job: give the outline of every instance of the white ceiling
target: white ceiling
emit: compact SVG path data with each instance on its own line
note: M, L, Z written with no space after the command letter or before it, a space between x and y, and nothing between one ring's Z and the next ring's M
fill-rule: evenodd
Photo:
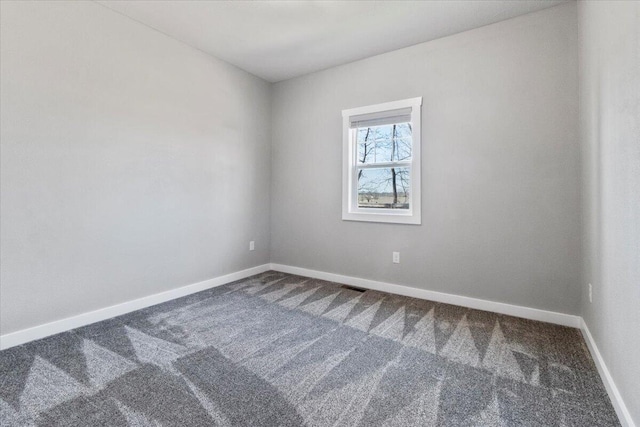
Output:
M99 3L201 50L235 65L268 81L275 82L479 27L560 4L565 0L417 1L206 1L182 0L103 0Z

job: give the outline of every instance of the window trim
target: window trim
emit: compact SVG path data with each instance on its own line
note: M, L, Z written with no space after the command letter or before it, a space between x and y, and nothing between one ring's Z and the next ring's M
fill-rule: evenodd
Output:
M422 97L408 99L355 108L343 110L343 187L342 220L407 224L421 225L421 113ZM357 204L357 182L356 178L357 146L352 137L354 133L351 128L351 117L359 115L378 113L411 108L412 144L412 149L410 165L410 192L411 198L409 210L399 209L375 209L359 208ZM377 164L373 167L382 166Z

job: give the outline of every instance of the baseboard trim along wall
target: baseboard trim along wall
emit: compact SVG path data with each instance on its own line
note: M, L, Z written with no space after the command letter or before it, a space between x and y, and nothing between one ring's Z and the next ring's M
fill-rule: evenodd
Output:
M634 427L636 426L616 386L592 336L583 318L581 318L581 329L586 342L593 359L610 398L620 421L623 427Z
M469 297L427 290L408 286L400 285L343 275L272 263L270 269L278 271L356 286L368 289L380 291L411 297L466 307L540 321L577 328L581 328L581 317L579 316L514 305Z
M379 291L456 305L550 323L577 328L581 330L617 414L623 427L636 427L612 378L582 317L578 316L526 307L461 296L366 279L273 263L269 266L272 270L346 284Z
M581 330L619 419L624 427L636 427L583 318L578 316L468 297L360 278L274 263L265 264L141 298L15 332L0 336L0 350L9 348L52 335L94 323L222 285L270 270L288 273L411 297L456 305L529 319L578 328Z
M270 269L269 263L258 266L170 290L85 313L0 336L0 350L12 347L49 336L118 316L131 312L185 296L264 272Z

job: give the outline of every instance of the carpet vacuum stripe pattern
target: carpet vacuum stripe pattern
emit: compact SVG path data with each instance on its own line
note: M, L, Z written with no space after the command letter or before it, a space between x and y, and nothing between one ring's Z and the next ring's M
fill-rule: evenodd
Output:
M579 330L455 306L372 291L360 292L329 282L271 271L263 274L0 352L0 426L477 426L618 426L619 422Z

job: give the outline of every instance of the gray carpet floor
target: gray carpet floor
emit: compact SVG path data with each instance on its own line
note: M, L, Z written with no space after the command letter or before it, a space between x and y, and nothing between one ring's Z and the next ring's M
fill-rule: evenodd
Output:
M620 425L579 330L374 291L349 290L338 284L275 272L267 273L0 352L0 425L5 426L41 425L46 426L302 426L613 426Z

